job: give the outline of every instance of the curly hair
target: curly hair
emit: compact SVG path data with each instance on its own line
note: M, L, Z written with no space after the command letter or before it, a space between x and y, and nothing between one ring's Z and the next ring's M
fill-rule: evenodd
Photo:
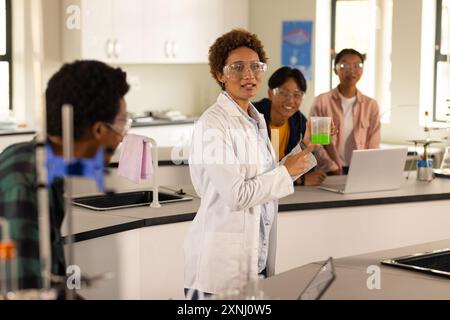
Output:
M253 34L243 29L234 29L229 32L224 34L215 41L213 45L209 49L209 59L210 73L223 90L224 86L217 78L217 74L223 73L223 69L226 65L226 61L230 53L234 50L241 47L246 47L255 51L258 55L260 61L266 63L268 60L262 44L255 33Z
M85 130L92 126L95 122L101 121L109 123L113 122L119 111L121 98L129 91L129 85L126 80L126 73L119 68L113 68L101 62L97 61L84 60L62 65L60 70L51 77L48 83L46 91L47 134L62 137L62 127L61 112L63 104L69 104L73 106L74 134L74 139L80 138L85 132Z

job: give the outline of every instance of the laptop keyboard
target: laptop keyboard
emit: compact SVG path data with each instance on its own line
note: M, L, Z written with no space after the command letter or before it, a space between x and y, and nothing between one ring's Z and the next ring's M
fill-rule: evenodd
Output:
M340 190L341 191L345 189L345 184L341 184L337 185L328 185L324 187L327 187L328 186L334 189Z

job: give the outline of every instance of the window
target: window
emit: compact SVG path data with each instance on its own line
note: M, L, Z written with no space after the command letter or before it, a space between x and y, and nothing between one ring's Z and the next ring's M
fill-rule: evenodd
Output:
M450 98L450 17L450 0L437 0L436 13L436 35L435 56L434 77L435 81L434 92L434 121L441 122L450 121L450 116L447 115L450 113L450 102L446 101Z
M332 51L336 54L343 49L348 48L352 48L366 55L365 69L364 74L358 85L359 89L365 94L374 97L375 91L374 64L376 31L376 0L332 0L332 24L331 43ZM333 70L334 66L334 54L331 57L331 85L333 88L337 86L339 81Z
M364 74L358 84L358 89L368 96L374 98L378 102L380 109L381 122L386 123L390 123L391 108L391 74L392 64L391 60L392 46L392 32L393 0L331 0L331 43L332 53L336 54L344 48L352 48L366 55L364 70ZM339 81L338 77L334 74L334 54L331 55L330 82L332 88L336 87Z
M11 0L0 0L0 115L8 114L8 113L11 108L11 98L12 94L11 79L12 70L11 61L11 23Z

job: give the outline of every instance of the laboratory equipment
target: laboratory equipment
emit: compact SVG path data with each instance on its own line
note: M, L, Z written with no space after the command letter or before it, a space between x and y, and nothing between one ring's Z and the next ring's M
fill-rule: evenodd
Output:
M1 233L0 244L0 296L5 297L11 292L17 291L18 285L17 270L16 247L15 242L10 239L9 234L9 224L7 220L3 218L0 218Z
M434 174L438 177L445 178L450 178L450 105L448 108L449 110L447 114L447 124L446 128L447 132L447 136L443 139L446 140L446 145L444 153L441 164L439 168L434 170ZM450 100L447 100L447 102L450 102Z
M327 145L331 143L331 117L311 117L311 140L313 144Z
M433 160L430 156L429 151L429 146L434 143L442 143L438 140L422 139L418 139L416 140L408 140L408 142L414 143L415 153L420 157L417 161L417 180L424 181L431 181L434 179L433 168L433 164L434 166ZM423 146L423 154L419 155L417 146Z

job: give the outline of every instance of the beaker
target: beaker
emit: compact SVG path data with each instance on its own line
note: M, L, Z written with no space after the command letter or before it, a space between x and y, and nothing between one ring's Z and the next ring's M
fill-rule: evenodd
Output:
M331 143L331 117L311 117L311 142L314 144L327 145Z
M432 181L434 177L433 172L433 160L431 159L422 159L417 161L417 180L424 181Z

